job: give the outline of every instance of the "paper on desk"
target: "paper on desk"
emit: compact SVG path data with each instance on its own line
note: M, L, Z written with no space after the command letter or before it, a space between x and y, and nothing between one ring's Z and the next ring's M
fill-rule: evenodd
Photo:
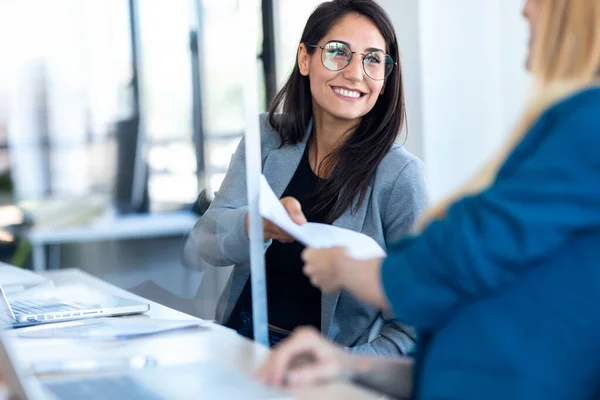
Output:
M368 236L354 231L325 224L315 223L306 223L302 225L297 225L290 217L284 207L271 188L264 175L261 175L261 180L259 202L259 208L261 215L269 220L295 238L304 245L314 248L327 248L339 246L345 247L350 256L357 259L365 259L379 257L385 257L386 253L378 244L375 240Z
M20 338L39 339L49 338L62 339L82 339L105 340L125 340L175 331L196 328L206 327L211 322L207 321L196 321L174 320L143 318L96 318L85 320L45 325L29 328L25 328L14 331L14 334Z

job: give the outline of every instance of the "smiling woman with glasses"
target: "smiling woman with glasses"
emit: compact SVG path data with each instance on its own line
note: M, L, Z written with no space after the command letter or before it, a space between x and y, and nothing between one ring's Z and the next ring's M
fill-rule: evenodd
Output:
M261 117L263 173L294 221L300 224L308 221L326 223L364 233L377 241L383 247L407 234L426 203L421 162L395 142L405 120L404 92L396 34L387 14L372 0L337 0L322 3L308 19L298 47L296 63L290 76L271 104L268 115ZM303 273L301 255L303 246L265 219L264 230L270 343L274 344L286 337L296 326L307 325L317 328L325 335L353 352L394 355L406 354L413 346L412 331L381 310L363 304L347 293L322 294ZM252 311L249 275L249 253L244 146L243 141L233 158L227 175L211 206L201 218L186 243L186 260L202 259L212 265L223 266L236 265L219 305L217 319L246 337L252 337Z

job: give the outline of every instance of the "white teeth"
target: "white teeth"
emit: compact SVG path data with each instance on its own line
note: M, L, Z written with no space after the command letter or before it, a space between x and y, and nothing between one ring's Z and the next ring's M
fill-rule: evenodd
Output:
M351 91L339 88L334 88L334 91L339 94L345 97L355 98L359 98L361 95L361 93L357 91Z

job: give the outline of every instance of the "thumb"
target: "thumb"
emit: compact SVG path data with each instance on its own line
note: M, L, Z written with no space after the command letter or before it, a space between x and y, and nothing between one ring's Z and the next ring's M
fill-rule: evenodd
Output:
M307 222L306 218L302 211L300 202L296 199L292 197L287 197L281 200L289 215L295 223L301 225Z

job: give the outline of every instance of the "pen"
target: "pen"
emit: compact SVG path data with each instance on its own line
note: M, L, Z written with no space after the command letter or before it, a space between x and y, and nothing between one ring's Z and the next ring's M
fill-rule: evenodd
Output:
M122 358L95 358L85 359L63 360L56 360L39 362L32 365L33 372L37 375L47 375L53 374L76 373L101 372L120 370L148 368L154 367L158 364L157 360L151 356L133 356Z

